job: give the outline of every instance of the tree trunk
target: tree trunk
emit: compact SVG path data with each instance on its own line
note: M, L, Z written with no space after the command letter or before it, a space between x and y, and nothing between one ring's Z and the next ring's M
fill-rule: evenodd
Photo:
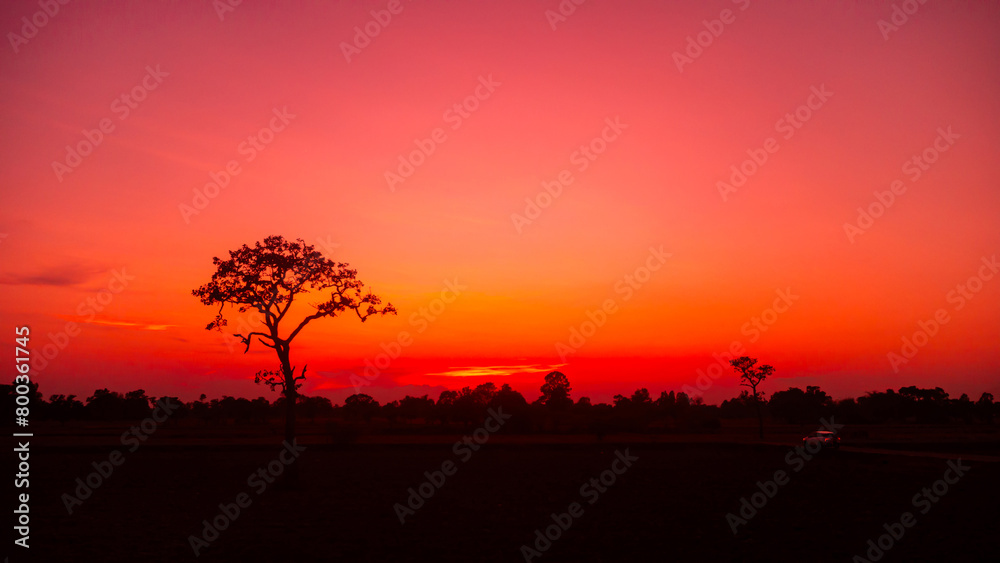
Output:
M291 444L295 437L295 405L297 397L297 392L295 388L294 374L290 364L288 351L279 349L278 354L282 369L282 373L284 380L283 393L285 399L286 415L285 440Z
M295 408L298 394L296 388L295 376L289 360L289 352L287 348L277 350L284 378L283 394L285 399L285 412L286 416L285 431L285 442L292 445L295 440ZM288 489L298 488L299 481L298 461L285 467L283 480L278 485Z
M285 390L286 413L285 411L285 439L290 445L295 438L295 407L297 396L295 389Z
M759 437L762 441L764 439L763 424L762 413L760 407L760 400L755 388L754 387L753 392L754 392L755 406L758 418L759 426Z

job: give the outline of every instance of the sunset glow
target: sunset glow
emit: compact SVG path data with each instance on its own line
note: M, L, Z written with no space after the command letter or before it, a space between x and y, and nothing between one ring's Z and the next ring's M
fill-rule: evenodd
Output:
M211 2L93 6L69 2L33 35L0 54L5 134L0 148L2 325L32 327L36 380L43 395L143 388L151 395L277 397L253 381L256 370L275 368L274 353L204 329L217 312L190 294L213 274L212 258L272 235L303 239L331 258L357 268L359 278L399 312L360 323L353 314L312 323L296 341L291 362L310 367L302 392L341 402L360 388L380 401L492 382L507 383L534 401L545 374L558 368L573 384L572 396L607 402L615 393L694 389L710 404L740 393L726 356L749 354L777 368L766 392L817 384L836 398L907 385L942 386L953 395L1000 394L1000 189L1000 65L1000 9L929 1L895 30L879 27L893 9L879 2L591 2L557 18L559 2L304 2L276 8L248 2L220 12ZM0 16L1 28L19 34L38 2L9 2ZM259 318L226 308L230 327L253 328ZM298 304L289 315L300 319L318 297Z

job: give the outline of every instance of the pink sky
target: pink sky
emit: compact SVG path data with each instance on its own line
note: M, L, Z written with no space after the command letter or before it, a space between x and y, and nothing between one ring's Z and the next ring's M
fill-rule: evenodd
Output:
M574 383L574 393L600 400L644 386L654 393L690 385L735 341L777 370L767 392L815 383L839 397L904 385L941 386L953 394L1000 393L1000 283L984 265L999 251L1000 110L1000 10L972 2L927 2L886 38L877 22L892 18L892 4L853 2L586 2L553 27L546 13L561 4L547 2L245 3L219 17L211 3L107 6L72 2L43 18L37 2L5 2L0 29L21 35L25 17L45 22L30 39L9 41L0 58L4 132L0 149L0 272L2 325L32 327L34 354L53 340L67 344L34 375L44 393L89 394L98 387L182 396L275 395L253 384L253 372L276 364L265 348L245 355L203 328L215 313L189 294L212 274L212 257L272 234L301 238L358 269L361 279L399 308L398 317L325 320L310 326L293 349L293 363L311 366L305 389L340 401L354 390L349 381L405 330L414 339L365 390L382 400L493 381L510 383L534 400L545 373L557 365ZM893 366L889 357L941 308L949 317L907 363ZM610 298L616 310L575 352L562 358L557 348ZM742 186L720 195L719 183L764 146L772 150ZM861 233L844 229L898 180L892 204ZM67 147L95 138L103 120L109 132L71 171L52 169L67 162ZM387 182L386 175L420 145L434 148L402 183ZM194 215L195 195L228 165L239 172ZM739 392L729 373L704 390L705 400L716 403ZM678 56L709 27L722 32L678 70ZM344 47L366 24L379 33L346 60ZM435 303L448 281L466 287L452 303ZM539 193L562 174L568 180L554 200ZM972 278L977 291L959 299L951 292ZM369 23L390 6L397 11L385 26ZM112 297L91 317L87 298ZM80 323L78 335L59 337L69 321ZM753 318L764 316L767 330L753 333ZM536 217L525 199L547 203ZM797 297L775 306L779 290ZM934 164L911 163L927 150ZM122 268L133 280L110 282ZM588 160L580 145L601 149Z

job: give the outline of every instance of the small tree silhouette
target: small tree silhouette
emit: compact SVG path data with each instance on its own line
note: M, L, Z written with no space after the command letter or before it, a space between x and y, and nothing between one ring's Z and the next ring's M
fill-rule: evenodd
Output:
M349 418L362 419L366 422L370 422L373 416L377 415L380 406L378 402L370 396L366 394L354 394L346 398L343 408L348 415Z
M751 388L759 424L759 435L760 439L764 439L762 413L760 408L761 396L757 390L757 386L773 373L774 369L771 365L762 365L756 369L757 359L743 356L732 360L730 362L736 372L740 374L741 385L746 386Z
M363 283L356 278L356 271L347 264L330 260L300 239L289 241L280 236L269 236L264 241L229 252L230 258L226 260L215 257L212 263L217 267L210 282L191 292L206 305L219 305L219 312L206 329L220 331L228 323L222 314L227 304L238 309L241 314L253 308L263 315L264 330L234 335L246 346L245 354L254 340L275 351L279 361L279 370L260 370L254 380L268 385L273 389L280 387L285 400L286 420L285 438L290 444L295 436L295 407L300 381L305 378L305 364L297 377L290 361L290 344L308 323L316 319L335 316L353 310L363 323L371 315L396 314L395 308L389 303L379 309L382 300L370 292L362 294ZM328 298L312 307L316 310L304 318L283 336L280 328L297 296L310 291L330 292Z
M570 395L571 389L569 381L565 375L558 371L553 371L546 375L544 379L545 383L541 387L542 396L539 399L539 403L556 410L560 410L568 407L573 404Z

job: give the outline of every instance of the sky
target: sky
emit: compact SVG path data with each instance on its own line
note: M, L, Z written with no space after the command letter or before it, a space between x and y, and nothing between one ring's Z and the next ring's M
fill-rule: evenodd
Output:
M0 138L0 326L30 328L33 377L44 395L143 388L151 395L276 397L252 375L278 363L270 349L238 345L205 327L216 313L190 294L213 274L212 258L272 235L303 239L334 260L348 262L372 290L399 309L395 317L320 319L293 343L292 364L310 366L302 392L340 401L359 390L383 401L491 382L511 385L534 401L545 374L556 369L568 375L575 396L601 401L639 389L687 391L715 404L740 392L726 357L746 354L776 367L764 392L817 384L836 398L910 385L943 387L953 395L1000 394L1000 278L997 265L1000 162L1000 5L994 2L633 2L532 0L496 2L217 2L105 5L11 1L0 7L0 25L9 43L0 50L3 134ZM227 310L230 326L254 326L254 315ZM15 354L13 336L0 344L9 359Z

